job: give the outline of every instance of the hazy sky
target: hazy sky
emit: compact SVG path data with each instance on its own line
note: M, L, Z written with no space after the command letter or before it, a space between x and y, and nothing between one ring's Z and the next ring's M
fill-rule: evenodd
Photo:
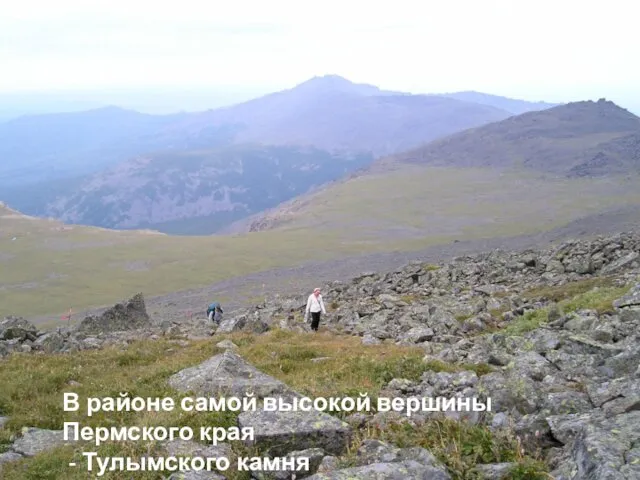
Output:
M220 87L285 89L316 75L335 73L354 81L375 84L383 88L425 93L473 89L534 100L564 101L604 97L620 101L637 102L640 83L640 63L638 59L640 8L634 0L597 2L566 0L417 0L413 1L307 0L290 1L272 0L182 0L162 1L140 0L0 0L0 93L19 90L90 89L113 87Z

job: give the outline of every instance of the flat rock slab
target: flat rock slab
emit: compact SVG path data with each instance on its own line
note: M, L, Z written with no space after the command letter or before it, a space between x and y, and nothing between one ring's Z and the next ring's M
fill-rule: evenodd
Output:
M3 468L3 464L5 464L18 461L24 458L20 455L12 452L7 452L5 453L0 454L0 475L2 472ZM1 479L1 474L0 477Z
M588 480L615 479L624 480L634 478L634 470L638 464L633 455L635 446L640 442L640 411L634 411L612 417L580 415L566 415L564 420L560 417L551 417L547 419L555 437L567 445L568 456L556 471L550 473L556 478L562 479L577 478Z
M248 393L253 393L256 398L276 396L288 398L299 397L299 395L282 382L260 371L232 351L228 350L207 360L199 365L185 369L170 377L169 384L172 388L184 393L191 391L201 395L220 396L233 396L244 397Z
M306 450L293 452L290 453L285 457L290 458L307 458L309 462L309 469L300 471L296 470L292 472L291 470L267 471L269 472L255 471L252 472L252 478L259 480L291 480L294 474L296 479L302 479L316 473L322 461L325 456L325 452L321 449L315 448Z
M618 299L613 302L613 306L618 309L628 307L640 307L640 283L633 288L624 296Z
M475 470L481 474L483 478L499 480L508 479L511 471L519 464L512 462L510 463L483 464L476 466Z
M39 453L61 446L65 444L64 438L62 430L58 431L38 429L36 428L28 428L23 431L22 436L15 441L11 448L16 453L29 457L37 455Z
M294 411L288 412L255 410L241 413L238 418L238 423L241 428L253 428L254 439L246 441L248 446L255 446L262 449L268 450L270 455L277 456L286 455L288 452L314 448L321 448L327 453L333 455L341 455L346 449L351 438L351 427L346 423L334 417L318 411Z
M14 452L6 452L1 454L0 455L0 469L2 464L7 463L14 462L22 459L24 457Z
M318 473L306 479L308 480L452 480L449 474L435 467L418 464L417 462L408 461L400 463L377 463L365 466L345 469L326 473Z

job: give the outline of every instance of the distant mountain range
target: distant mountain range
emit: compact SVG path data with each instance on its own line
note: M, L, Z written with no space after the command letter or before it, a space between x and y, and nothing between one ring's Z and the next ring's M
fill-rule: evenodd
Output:
M375 156L400 152L441 136L506 118L513 114L512 110L498 108L486 101L476 102L442 96L416 95L383 91L374 86L355 84L339 76L315 77L291 89L275 93L229 107L202 112L167 115L150 115L114 107L108 107L82 112L26 116L0 124L0 186L8 186L83 175L95 172L138 155L163 151L179 151L222 147L234 144L253 143L268 145L288 145L309 146L334 151L370 153ZM539 108L538 104L530 103L531 108Z
M196 113L150 115L113 107L73 113L26 116L0 125L0 198L26 214L58 217L68 222L119 228L154 228L173 233L213 233L236 220L272 207L327 182L332 182L369 165L377 157L400 153L448 135L506 119L524 109L537 110L551 106L480 94L467 98L469 94L419 95L381 90L373 85L357 84L335 75L313 78L295 87L232 106Z

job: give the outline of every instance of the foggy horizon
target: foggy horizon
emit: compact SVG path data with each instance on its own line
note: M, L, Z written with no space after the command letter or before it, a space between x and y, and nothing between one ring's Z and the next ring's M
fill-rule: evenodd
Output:
M459 1L436 6L400 0L390 9L356 0L345 5L332 1L302 5L284 1L269 2L246 1L218 6L198 0L186 0L174 6L137 2L91 2L62 0L54 5L42 1L28 0L5 6L0 23L0 60L6 73L0 80L0 96L65 96L148 94L195 95L214 94L220 98L204 108L233 103L293 87L315 76L339 75L355 83L367 83L383 89L419 94L474 91L524 100L558 103L607 98L625 108L640 110L640 68L635 61L635 20L635 7L619 0L608 2L606 12L598 6L569 1L558 4L546 0L526 9L505 0L486 2ZM182 108L179 100L170 100L168 108Z

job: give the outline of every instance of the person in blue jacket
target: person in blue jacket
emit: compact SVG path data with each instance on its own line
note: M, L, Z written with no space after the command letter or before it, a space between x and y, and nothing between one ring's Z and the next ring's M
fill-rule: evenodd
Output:
M223 312L222 308L218 302L212 302L208 307L207 312L207 316L209 320L216 323L220 323Z

